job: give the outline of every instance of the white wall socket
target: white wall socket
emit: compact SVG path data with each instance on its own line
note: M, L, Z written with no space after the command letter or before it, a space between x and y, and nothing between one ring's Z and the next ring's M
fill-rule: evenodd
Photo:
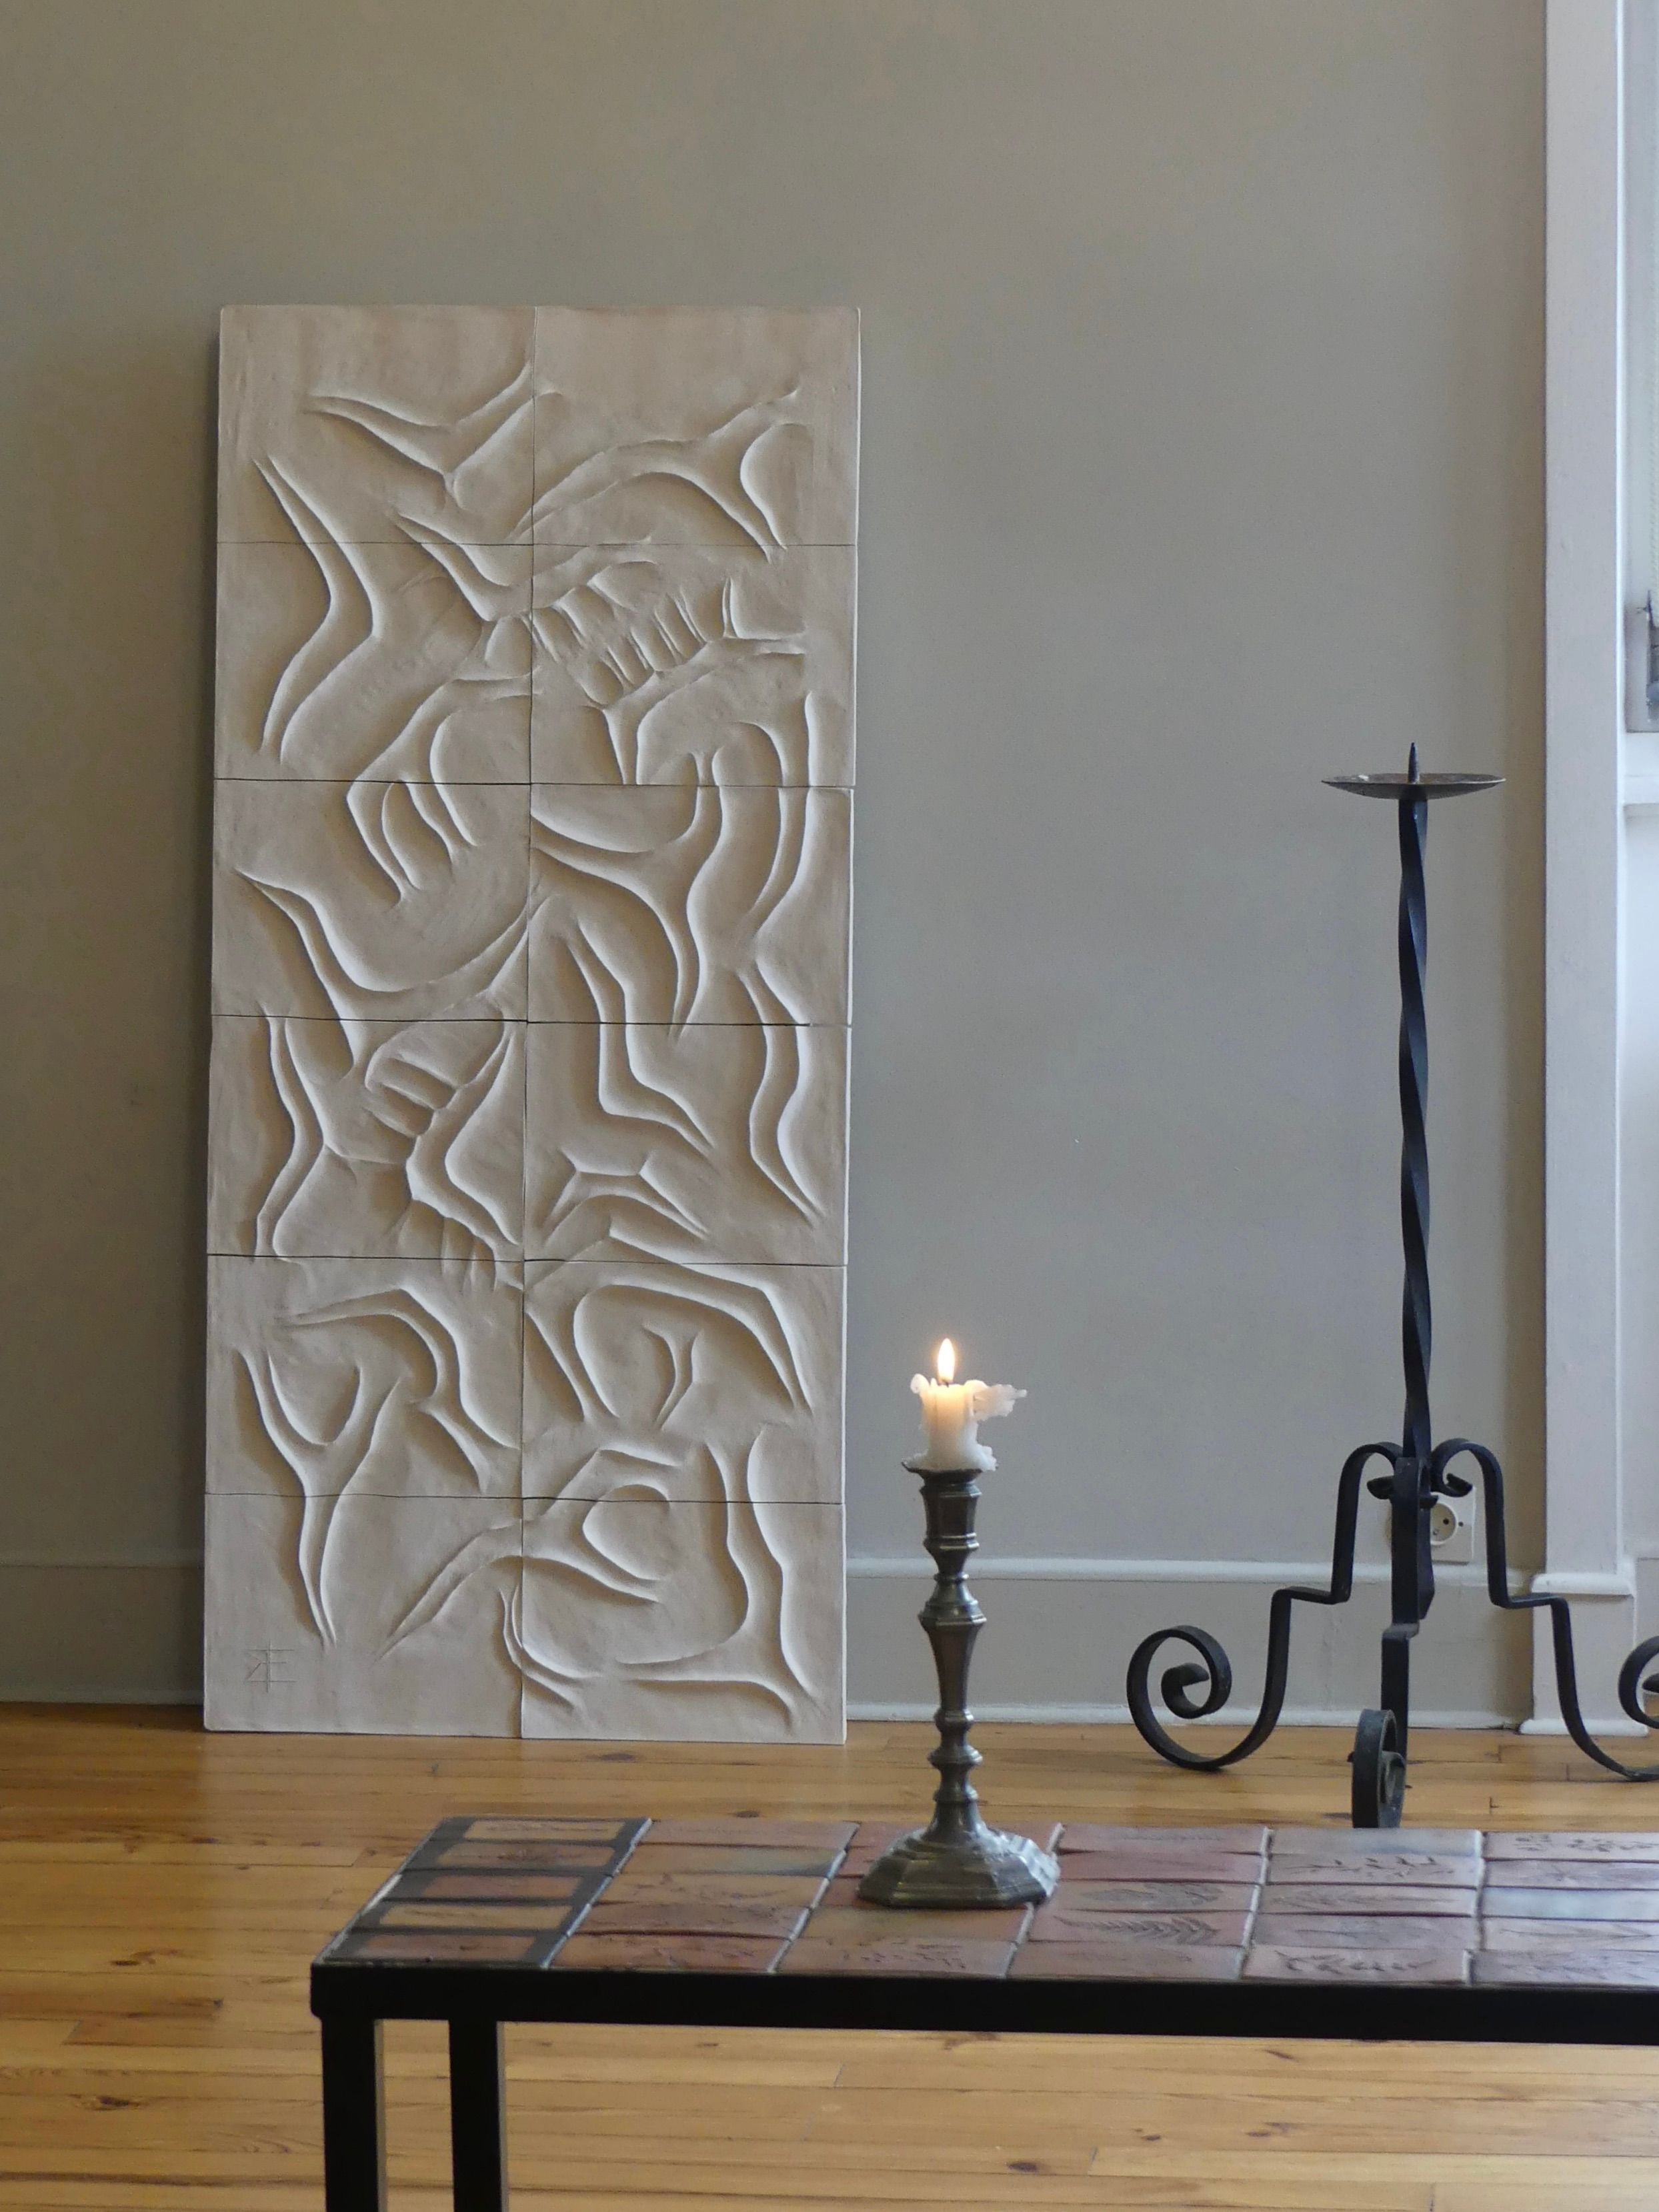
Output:
M1429 1510L1431 1555L1436 1561L1445 1565L1471 1564L1474 1558L1477 1495L1472 1492L1468 1496L1439 1496Z
M1463 1496L1443 1495L1437 1498L1430 1509L1430 1530L1431 1557L1438 1565L1468 1565L1474 1561L1477 1516L1477 1492ZM1389 1507L1383 1506L1383 1528L1386 1540L1389 1527Z

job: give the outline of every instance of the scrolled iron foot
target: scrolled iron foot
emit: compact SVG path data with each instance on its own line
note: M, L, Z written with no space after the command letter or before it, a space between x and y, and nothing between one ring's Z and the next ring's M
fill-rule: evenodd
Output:
M1219 1755L1207 1756L1191 1752L1170 1735L1155 1716L1149 1678L1154 1656L1166 1642L1183 1643L1199 1654L1199 1664L1189 1661L1168 1668L1160 1678L1159 1691L1164 1705L1181 1720L1199 1720L1224 1707L1232 1693L1233 1678L1229 1656L1218 1640L1199 1627L1185 1624L1161 1630L1146 1638L1133 1654L1127 1672L1127 1693L1131 1717L1144 1739L1168 1762L1195 1771L1216 1771L1243 1755L1255 1746L1248 1741ZM1200 1683L1206 1685L1202 1697L1195 1700L1190 1692Z
M1504 1482L1500 1463L1488 1449L1466 1439L1455 1438L1440 1444L1431 1457L1429 1480L1434 1487L1464 1495L1474 1486L1467 1480L1446 1472L1451 1462L1465 1454L1475 1459L1480 1471L1486 1513L1488 1598L1496 1607L1513 1612L1549 1608L1559 1702L1569 1737L1584 1755L1607 1771L1634 1783L1659 1781L1659 1764L1639 1766L1623 1762L1595 1741L1583 1719L1579 1701L1570 1603L1565 1597L1544 1593L1514 1595L1509 1592ZM1659 1660L1659 1636L1640 1643L1626 1657L1617 1680L1620 1710L1645 1729L1659 1731L1659 1717L1643 1704L1644 1692L1659 1697L1659 1675L1650 1677L1647 1671Z
M1352 1759L1352 1826L1355 1828L1397 1828L1401 1823L1407 1775L1406 1762L1397 1749L1395 1716L1385 1709L1368 1709L1360 1715Z
M1248 1757L1264 1743L1278 1724L1286 1689L1292 1607L1297 1601L1328 1606L1346 1602L1352 1593L1359 1492L1364 1468L1376 1455L1393 1462L1400 1455L1392 1444L1370 1444L1351 1454L1340 1475L1331 1582L1327 1590L1293 1585L1275 1591L1271 1602L1267 1656L1261 1705L1254 1724L1241 1740L1222 1753L1205 1755L1186 1747L1170 1735L1154 1711L1150 1676L1158 1651L1168 1642L1182 1643L1199 1656L1166 1668L1159 1680L1159 1693L1167 1710L1179 1720L1200 1720L1224 1707L1231 1695L1234 1677L1224 1647L1206 1631L1188 1624L1159 1630L1142 1641L1130 1659L1126 1687L1131 1717L1146 1742L1168 1762L1190 1771L1217 1771Z

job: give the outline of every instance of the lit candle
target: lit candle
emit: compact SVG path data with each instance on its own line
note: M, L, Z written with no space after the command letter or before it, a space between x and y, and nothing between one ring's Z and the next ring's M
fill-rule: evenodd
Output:
M948 1337L939 1346L933 1380L919 1374L912 1377L910 1389L921 1401L926 1448L910 1466L933 1471L992 1471L997 1464L992 1452L977 1439L978 1425L983 1420L1007 1415L1025 1392L1007 1384L988 1384L977 1379L955 1383L956 1350Z

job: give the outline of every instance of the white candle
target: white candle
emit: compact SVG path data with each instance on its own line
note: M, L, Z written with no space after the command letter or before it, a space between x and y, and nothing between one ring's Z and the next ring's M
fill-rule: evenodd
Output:
M956 1351L948 1337L939 1345L933 1380L917 1373L909 1386L921 1401L926 1449L909 1464L930 1471L993 1471L997 1464L992 1452L977 1439L978 1425L985 1419L1006 1416L1027 1393L1007 1384L988 1384L977 1379L955 1383Z

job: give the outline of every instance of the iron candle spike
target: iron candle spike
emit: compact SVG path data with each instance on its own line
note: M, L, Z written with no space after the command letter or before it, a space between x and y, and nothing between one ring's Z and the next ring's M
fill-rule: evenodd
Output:
M1060 1877L1057 1861L1029 1838L993 1829L984 1821L971 1778L982 1756L968 1741L974 1717L968 1705L968 1679L973 1650L986 1616L967 1585L967 1566L978 1545L975 1525L980 1491L976 1470L939 1471L907 1461L921 1482L926 1520L925 1544L937 1567L934 1586L919 1616L933 1652L941 1702L934 1717L939 1741L928 1759L940 1777L931 1822L890 1845L859 1883L860 1897L883 1905L924 1908L969 1909L1041 1902L1052 1894Z
M1502 778L1421 772L1413 744L1406 773L1327 778L1332 788L1396 803L1401 869L1397 941L1401 1002L1398 1070L1402 1130L1401 1199L1404 1273L1401 1334L1405 1401L1401 1442L1366 1444L1350 1455L1340 1474L1330 1587L1284 1587L1273 1595L1263 1698L1255 1721L1240 1741L1221 1753L1203 1756L1175 1741L1154 1713L1150 1683L1152 1660L1166 1641L1184 1644L1199 1656L1166 1669L1158 1683L1164 1705L1180 1720L1200 1719L1222 1708L1232 1694L1231 1668L1224 1647L1204 1630L1185 1625L1155 1632L1138 1647L1128 1667L1127 1695L1132 1717L1143 1738L1168 1761L1192 1770L1217 1771L1246 1758L1268 1739L1280 1717L1286 1686L1292 1607L1297 1601L1333 1607L1352 1595L1360 1486L1367 1464L1377 1458L1389 1467L1367 1486L1390 1504L1391 1624L1382 1635L1380 1705L1360 1714L1352 1757L1352 1816L1354 1827L1395 1827L1401 1820L1408 1754L1410 1648L1435 1595L1430 1517L1437 1498L1470 1493L1474 1481L1450 1468L1464 1455L1475 1461L1484 1490L1488 1599L1503 1611L1550 1608L1559 1702L1571 1741L1601 1766L1632 1781L1659 1779L1659 1765L1635 1768L1615 1759L1592 1739L1579 1707L1569 1602L1558 1595L1510 1594L1502 1467L1488 1448L1460 1437L1433 1444L1429 1396L1433 1320L1428 1263L1430 1192L1426 1135L1427 1044L1424 986L1426 957L1425 842L1429 801L1492 789ZM1617 1683L1620 1709L1647 1729L1659 1728L1643 1702L1644 1692L1659 1695L1659 1677L1645 1679L1659 1652L1659 1636L1640 1644L1626 1658Z

